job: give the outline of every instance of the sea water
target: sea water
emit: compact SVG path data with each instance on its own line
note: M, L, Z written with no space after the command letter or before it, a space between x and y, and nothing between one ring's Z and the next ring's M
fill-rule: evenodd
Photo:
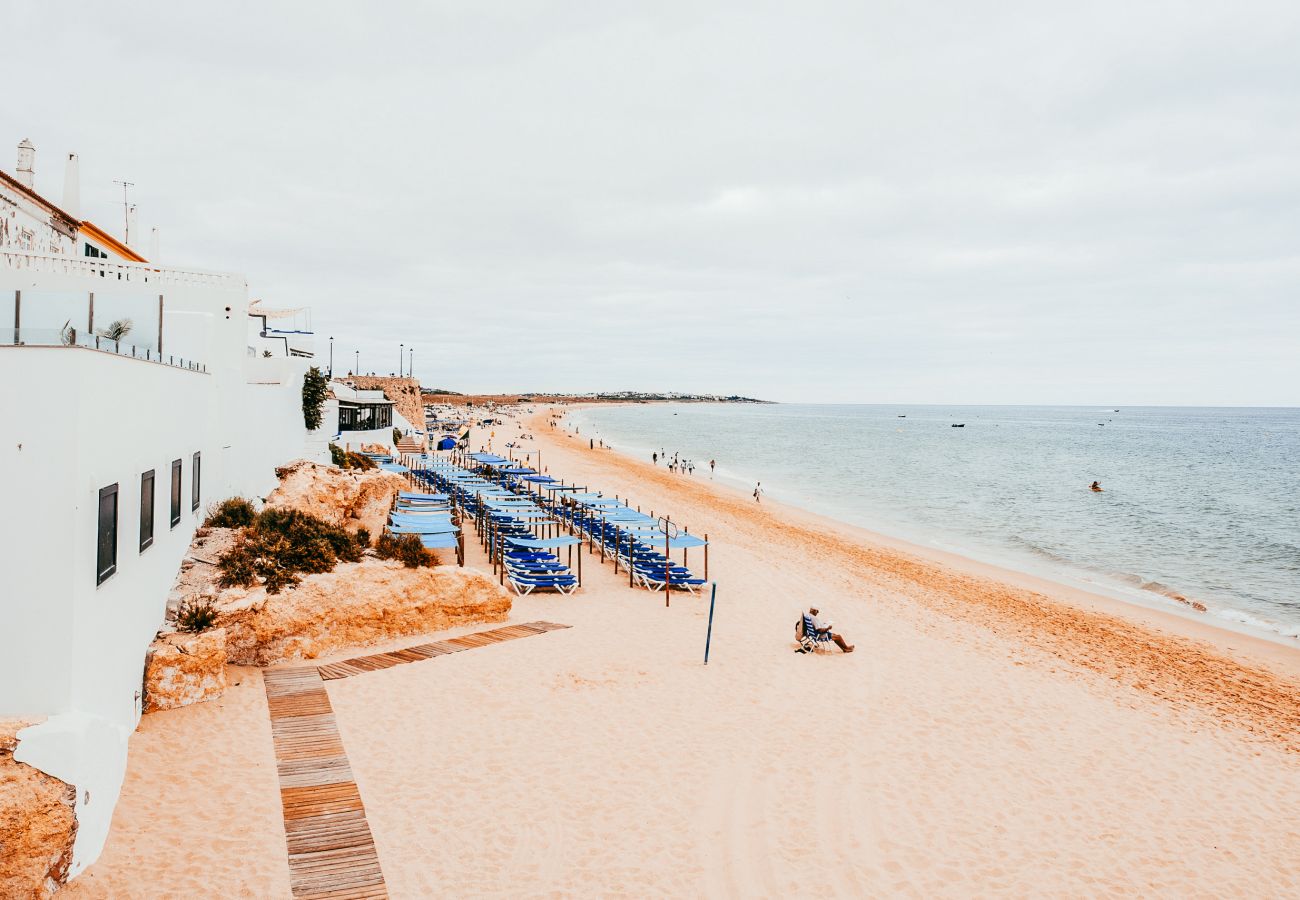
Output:
M653 451L694 461L694 479L710 479L709 460L717 460L716 478L752 490L760 481L765 496L890 535L1130 600L1185 611L1192 602L1204 604L1208 616L1293 643L1300 637L1300 410L1292 408L1167 408L745 404L648 404L588 407L571 413L566 421L587 436L649 461ZM1099 480L1103 492L1089 490Z

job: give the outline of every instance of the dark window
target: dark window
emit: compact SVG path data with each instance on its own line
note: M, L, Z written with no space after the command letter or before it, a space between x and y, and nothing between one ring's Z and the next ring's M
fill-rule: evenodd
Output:
M139 549L141 553L153 543L154 535L154 527L155 471L151 470L141 475Z
M97 555L97 585L102 583L116 571L117 538L118 485L114 484L99 491L99 501Z
M199 452L193 453L192 464L192 486L191 511L197 510L200 504L201 474L201 456Z
M84 247L84 255L88 257L97 258L107 258L108 254L100 250L96 247L88 243Z
M174 528L181 521L182 460L178 459L172 462L171 475L171 493L170 497L171 527Z

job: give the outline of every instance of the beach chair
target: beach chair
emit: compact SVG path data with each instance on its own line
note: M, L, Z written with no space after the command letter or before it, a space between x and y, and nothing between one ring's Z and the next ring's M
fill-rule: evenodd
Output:
M801 626L797 630L797 638L799 645L799 652L814 652L823 648L829 650L833 640L830 633L820 633L816 631L811 614L804 612L802 616Z

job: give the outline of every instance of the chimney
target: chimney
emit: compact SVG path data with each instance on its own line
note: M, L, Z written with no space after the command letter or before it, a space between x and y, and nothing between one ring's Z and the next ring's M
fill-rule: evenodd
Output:
M131 204L128 209L126 224L126 231L123 242L128 246L132 246L131 235L136 232L136 204Z
M34 163L35 147L28 139L24 139L18 146L16 177L19 182L29 188L34 189Z
M69 153L65 165L64 185L62 207L64 211L75 218L80 218L80 196L79 159L76 153Z
M159 226L153 226L151 230L150 250L148 259L153 262L158 262L160 250L160 230Z

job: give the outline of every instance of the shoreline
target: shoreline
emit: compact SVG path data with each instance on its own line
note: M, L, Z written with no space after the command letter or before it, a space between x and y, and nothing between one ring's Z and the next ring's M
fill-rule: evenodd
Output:
M1263 665L1244 642L1233 653L1104 611L1074 607L1062 592L969 573L805 511L764 503L602 450L513 411L496 433L502 444L523 427L553 476L622 496L710 535L710 575L718 586L715 618L708 595L650 593L588 547L579 591L513 596L508 625L547 620L571 628L325 682L326 691L390 896L794 896L812 891L803 873L818 866L817 892L835 896L1104 895L1290 895L1300 875L1293 851L1300 812L1300 681ZM103 857L66 888L70 897L189 895L288 896L290 881L269 704L262 670L229 668L227 695L210 702L146 715L132 738L128 774ZM800 609L820 605L857 651L795 655L792 627ZM298 665L399 650L483 629L471 625L344 649ZM487 573L490 565L472 525L466 540L466 566ZM706 630L711 628L712 656L702 665Z
M1039 593L1067 595L1074 604L1131 618L1138 624L1166 628L1185 637L1211 641L1225 650L1236 652L1229 642L1249 645L1253 657L1281 663L1293 676L1300 676L1300 638L1272 629L1194 609L1189 601L1183 609L1173 597L1137 589L1127 595L1118 583L1110 593L1105 584L1088 584L1084 578L1073 579L1066 566L1057 571L1034 572L1019 567L1019 559L997 559L993 549L982 559L980 550L966 547L948 548L921 539L904 537L818 511L795 502L765 498L762 507L779 510L792 519L801 516L820 527L849 530L865 543L883 547L976 576L992 578ZM746 502L751 499L736 477L722 475L714 479L687 477L683 484L701 484ZM621 458L644 467L644 471L665 473L663 467L644 462L638 455L614 449ZM638 404L577 404L554 408L562 416L572 411L598 406ZM1139 594L1151 593L1149 600Z
M976 624L999 636L1178 706L1191 705L1210 712L1221 723L1246 730L1300 753L1300 652L1278 642L873 532L822 514L773 500L758 505L735 486L671 475L665 469L616 450L587 448L584 440L561 428L548 428L549 408L522 419L525 429L555 455L548 458L548 468L573 481L573 472L549 466L549 461L568 450L612 472L621 470L643 485L656 485L674 493L709 499L725 512L742 516L764 527L804 533L818 547L818 556L858 575L860 581L904 591L910 600L959 623Z

